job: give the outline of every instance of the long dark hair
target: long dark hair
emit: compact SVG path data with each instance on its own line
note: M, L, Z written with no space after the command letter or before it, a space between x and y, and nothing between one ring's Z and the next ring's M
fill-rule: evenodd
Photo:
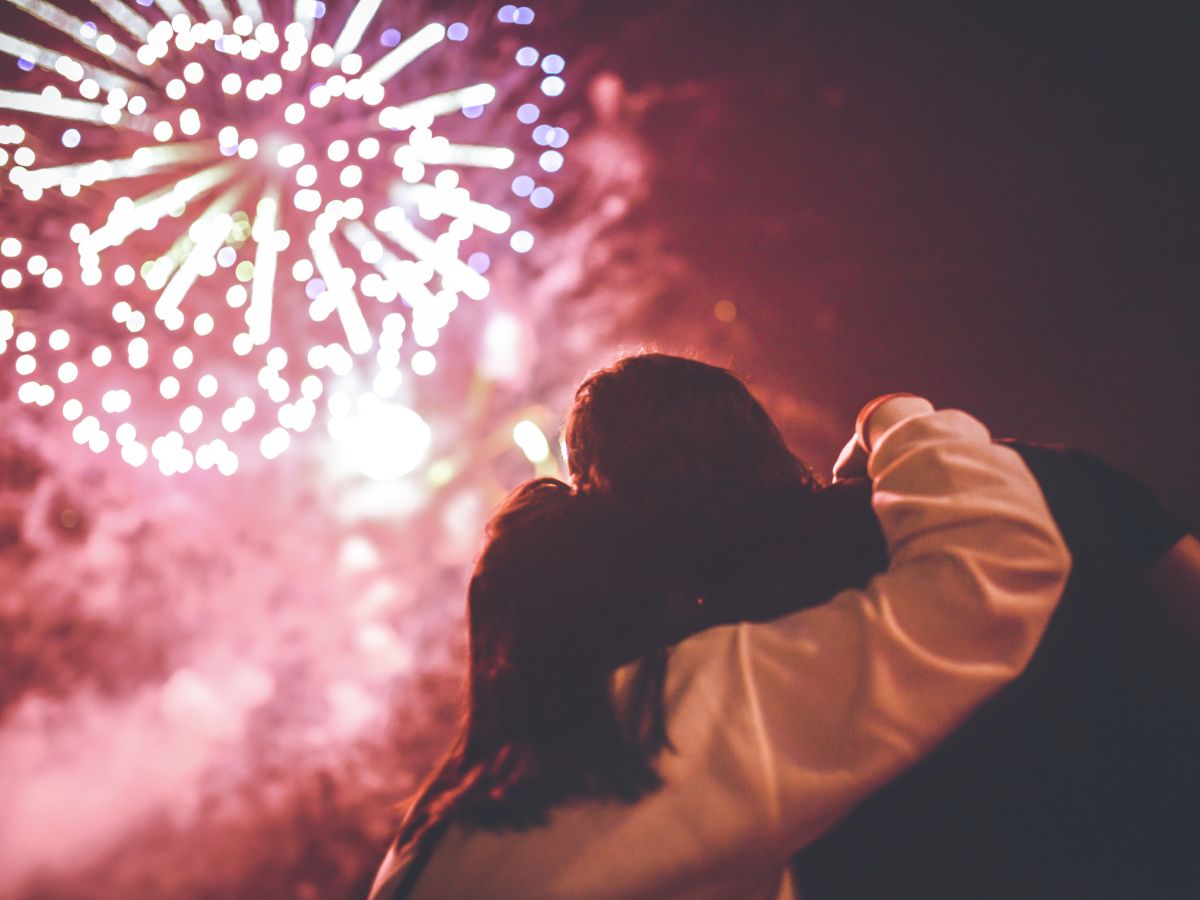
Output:
M398 853L412 848L445 823L492 829L529 827L543 823L551 808L573 797L593 797L632 801L660 784L652 760L667 743L661 708L668 602L650 560L605 498L544 477L517 487L493 516L468 589L469 658L465 715L450 751L412 801L398 839ZM610 697L612 670L642 652L645 634L658 649L645 655L618 713ZM636 649L628 644L632 635L639 635Z

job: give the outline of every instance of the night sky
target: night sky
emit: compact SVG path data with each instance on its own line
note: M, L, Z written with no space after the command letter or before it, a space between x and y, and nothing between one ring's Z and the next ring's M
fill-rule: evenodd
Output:
M702 352L750 377L759 387L811 398L848 423L861 402L878 392L903 388L976 411L1000 434L1088 447L1147 480L1176 512L1200 521L1200 483L1191 470L1200 448L1198 425L1200 256L1197 252L1197 12L1184 4L934 3L728 3L593 3L570 22L567 39L583 43L603 35L608 65L636 90L668 97L638 124L656 157L656 179L644 215L658 221L692 272L691 290L663 298L640 325L643 338L679 351L671 336L680 320L709 316L720 298L737 304L737 322L716 331Z

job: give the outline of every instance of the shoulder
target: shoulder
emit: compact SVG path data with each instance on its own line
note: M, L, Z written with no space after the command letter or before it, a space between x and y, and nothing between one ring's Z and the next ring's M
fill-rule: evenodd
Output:
M1040 445L1017 441L1003 441L1019 454L1037 480L1049 506L1073 551L1107 544L1111 550L1125 556L1139 569L1148 566L1188 533L1187 525L1167 509L1145 483L1087 450L1059 445Z

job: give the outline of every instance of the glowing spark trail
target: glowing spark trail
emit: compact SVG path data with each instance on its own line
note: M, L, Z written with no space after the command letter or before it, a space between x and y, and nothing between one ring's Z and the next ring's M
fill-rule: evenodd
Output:
M34 43L9 35L0 33L0 52L21 59L25 59L44 69L57 72L72 81L81 81L85 78L92 78L100 87L110 90L117 89L132 90L136 83L124 77L95 66L87 65L68 55L57 53Z
M446 35L446 29L442 25L434 23L427 26L411 37L403 41L389 53L368 69L364 75L364 79L378 83L382 83L398 73L422 54L443 40Z
M109 58L133 72L142 74L145 70L132 51L124 45L118 43L110 36L99 32L95 26L67 13L50 3L39 0L6 0L12 5L62 32L73 40L105 57Z
M97 160L90 163L71 164L41 169L29 170L18 174L15 170L10 177L14 184L24 189L43 189L60 185L69 178L88 178L92 181L104 181L136 177L151 173L157 169L183 162L208 156L207 148L198 143L139 148L132 157L114 160Z
M81 100L66 98L49 98L44 95L0 89L0 109L24 112L33 112L41 115L87 122L102 123L106 121L103 113L105 108L102 104Z
M347 54L356 49L368 25L380 7L382 0L359 0L346 22L333 47L335 61L339 61Z
M553 167L546 164L547 133L562 147L569 135L553 119L563 59L525 47L501 62L513 70L502 98L482 73L496 71L495 52L534 19L530 9L505 6L484 25L409 19L403 30L390 26L382 0L338 4L295 0L289 21L278 21L278 7L253 0L89 0L99 23L44 0L0 0L15 9L0 35L0 178L7 182L9 235L0 235L0 305L6 325L0 351L15 361L20 399L32 405L59 404L76 440L97 452L113 446L131 466L154 460L165 475L202 467L232 474L247 443L271 459L312 423L318 397L356 408L355 391L389 400L406 377L424 378L435 369L434 344L460 299L486 299L493 254L530 249L537 212L552 200ZM37 338L38 317L53 317L54 341ZM112 315L95 321L98 296ZM536 104L513 91L538 92Z
M93 4L98 8L112 21L123 28L132 36L143 42L147 39L151 26L147 20L119 0L92 0Z
M255 276L251 289L251 302L246 314L246 322L251 340L257 346L265 345L270 335L270 325L274 291L274 280L278 254L275 236L278 206L278 191L273 189L259 201L252 233L257 245L255 261Z

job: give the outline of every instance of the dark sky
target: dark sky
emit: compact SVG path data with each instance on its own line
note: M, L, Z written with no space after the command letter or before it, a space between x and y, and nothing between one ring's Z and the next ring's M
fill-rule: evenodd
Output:
M714 299L727 296L738 306L737 334L715 350L754 381L819 399L849 421L863 399L900 387L976 411L999 433L1086 446L1145 478L1175 510L1200 523L1200 480L1192 474L1200 453L1200 261L1197 215L1200 14L1180 4L1123 4L1120 9L1082 3L687 2L657 3L589 3L571 24L572 38L601 37L612 67L634 90L693 85L701 90L648 116L641 126L657 157L658 175L646 214L666 225L669 245L690 262L698 287L693 295L660 304L644 328L666 336L678 316L710 316Z

